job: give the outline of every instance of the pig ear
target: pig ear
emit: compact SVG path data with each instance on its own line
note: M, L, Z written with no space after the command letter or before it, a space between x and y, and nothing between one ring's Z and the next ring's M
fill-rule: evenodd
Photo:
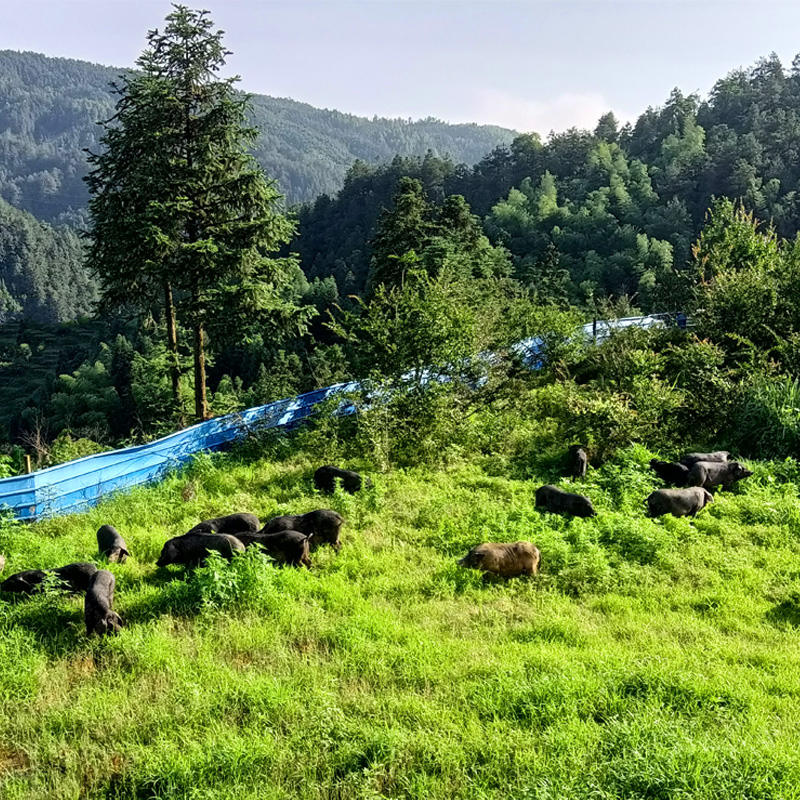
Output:
M104 635L107 631L107 626L108 628L107 622L104 618L97 621L94 627L95 632L100 636Z

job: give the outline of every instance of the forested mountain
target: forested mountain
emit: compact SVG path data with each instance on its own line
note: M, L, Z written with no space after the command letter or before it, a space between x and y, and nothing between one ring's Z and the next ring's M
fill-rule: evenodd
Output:
M13 207L0 198L0 324L11 317L22 316L38 322L53 323L68 321L91 313L95 293L95 285L84 264L84 248L77 235L67 226L54 227L38 221L31 215Z
M48 222L82 222L87 198L82 179L86 172L84 148L96 148L101 129L94 123L112 116L115 101L109 91L109 83L121 73L119 69L27 52L0 51L0 197ZM472 164L498 143L511 141L514 132L496 126L450 125L434 118L413 122L397 119L369 119L317 108L294 100L253 96L253 124L261 131L254 153L269 176L277 180L289 203L311 200L323 192L333 193L341 186L345 173L356 159L377 162L389 160L395 155L423 154L428 151Z
M509 146L499 145L471 168L429 155L425 158L399 158L381 167L355 163L336 198L322 197L301 211L300 235L295 243L309 277L335 276L341 291L360 293L364 288L371 256L370 242L382 208L390 207L400 176L420 179L431 201L440 203L449 194L463 195L495 244L505 245L513 254L516 278L535 286L560 284L574 303L605 295L630 295L643 307L675 302L665 278L674 267L683 268L713 197L738 198L761 219L772 220L781 236L793 237L798 229L798 191L800 177L800 60L786 70L775 55L719 80L706 100L674 90L663 106L646 110L633 125L619 126L612 113L602 116L594 131L569 130L542 141L536 134L519 136Z

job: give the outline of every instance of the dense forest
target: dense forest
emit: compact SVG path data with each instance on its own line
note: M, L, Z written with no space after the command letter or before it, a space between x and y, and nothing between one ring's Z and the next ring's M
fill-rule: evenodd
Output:
M792 238L798 230L797 193L800 176L800 77L797 61L787 72L775 55L719 80L706 100L674 90L663 106L646 110L633 125L620 126L611 112L602 117L593 131L568 130L543 140L535 134L520 135L509 146L499 145L472 168L430 155L423 158L399 158L380 166L355 163L336 197L322 196L300 212L300 234L295 243L309 277L334 275L342 291L359 293L365 288L371 254L369 246L381 209L390 206L400 177L409 176L421 181L429 202L440 203L449 195L462 195L483 223L492 242L506 247L513 256L515 277L533 286L552 283L556 276L572 301L582 303L602 295L635 297L638 306L647 309L674 305L668 273L684 268L713 197L738 198L762 219L773 221L780 235Z
M95 284L85 266L83 247L77 234L66 226L53 227L10 205L0 198L0 324L19 316L39 322L57 323L69 321L92 313L95 296Z
M708 276L761 263L730 252L732 235L776 253L761 282L773 293L760 307L776 314L779 294L791 306L793 296L773 267L781 262L784 276L794 274L795 202L800 172L793 154L800 151L800 72L796 63L788 70L773 55L720 80L706 99L674 90L663 106L648 109L634 124L620 126L612 114L603 115L593 131L571 130L545 138L529 133L494 146L504 132L431 124L463 149L433 142L421 133L429 123L371 122L270 98L253 98L252 120L266 119L251 150L293 199L324 193L294 209L295 234L280 254L288 259L275 295L290 313L223 313L224 323L208 331L209 410L221 413L367 374L384 357L372 346L398 319L380 316L400 307L416 319L428 302L486 304L499 318L517 319L518 302L582 317L711 307L731 309L736 321L716 319L714 331L728 341L760 341L763 355L788 368L795 327L788 310L775 317L770 333L756 332L732 300L718 307L699 290ZM43 441L65 431L107 444L164 433L185 419L186 403L176 410L175 397L190 394L191 328L178 327L179 347L165 342L163 309L154 301L146 315L109 307L92 322L51 332L37 323L67 320L88 312L97 292L96 279L78 261L79 240L65 228L50 228L3 204L5 224L0 310L7 321L0 332L0 421L6 441ZM113 101L103 87L114 71L28 54L5 53L0 60L8 93L25 101L5 104L1 184L19 205L33 205L45 218L77 221L84 218L83 205L68 206L67 175L83 194L81 147L94 144L93 120L110 115ZM281 151L294 168L303 163L302 151L292 149L290 128L301 132L311 159L328 152L322 141L347 140L340 164L351 163L338 192L325 180L295 184L265 154ZM481 145L469 132L495 137L476 164L466 163ZM66 151L74 154L72 166L54 166ZM175 296L178 306L187 305L189 288ZM436 351L414 356L434 363ZM79 107L83 116L79 125L71 112ZM522 324L513 335L531 332Z
M0 50L0 197L46 222L84 223L88 196L82 179L86 173L85 148L96 149L101 132L96 122L110 118L115 110L109 83L117 80L122 70L69 59L47 57L41 54ZM356 158L375 164L397 155L421 155L429 150L441 156L448 155L459 162L474 163L496 144L511 141L514 132L498 127L469 124L451 125L438 120L367 119L290 100L256 95L251 102L252 123L260 132L253 151L268 176L277 180L289 204L313 199L323 192L334 193L341 185L345 174Z

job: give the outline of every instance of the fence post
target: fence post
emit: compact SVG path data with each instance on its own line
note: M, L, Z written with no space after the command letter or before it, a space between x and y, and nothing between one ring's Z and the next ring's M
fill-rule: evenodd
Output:
M29 474L33 471L32 469L31 456L26 454L24 457L25 474Z
M592 328L593 334L593 344L596 345L597 333L597 321L596 317L594 318L593 319L593 324Z

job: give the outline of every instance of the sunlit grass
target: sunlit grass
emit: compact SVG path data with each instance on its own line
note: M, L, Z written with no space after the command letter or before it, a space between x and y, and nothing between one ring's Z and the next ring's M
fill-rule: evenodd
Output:
M757 465L755 476L692 519L646 519L643 500L657 484L644 467L651 454L635 447L579 484L600 512L595 520L573 520L540 513L532 507L537 480L512 480L479 463L438 472L419 469L373 476L374 488L359 496L314 494L310 458L246 463L233 457L202 458L187 472L111 501L84 515L0 528L0 549L8 558L6 572L97 558L95 530L111 523L123 534L133 555L126 565L109 565L117 578L116 607L128 625L115 640L86 639L80 596L45 596L0 605L0 797L20 798L771 798L800 796L797 744L800 739L800 473L793 462ZM229 566L218 559L188 579L181 568L155 568L162 542L204 518L241 510L267 516L306 511L331 506L346 517L341 554L319 549L311 571L274 568L261 554L249 552ZM454 562L479 541L530 539L543 551L540 577L488 583Z

